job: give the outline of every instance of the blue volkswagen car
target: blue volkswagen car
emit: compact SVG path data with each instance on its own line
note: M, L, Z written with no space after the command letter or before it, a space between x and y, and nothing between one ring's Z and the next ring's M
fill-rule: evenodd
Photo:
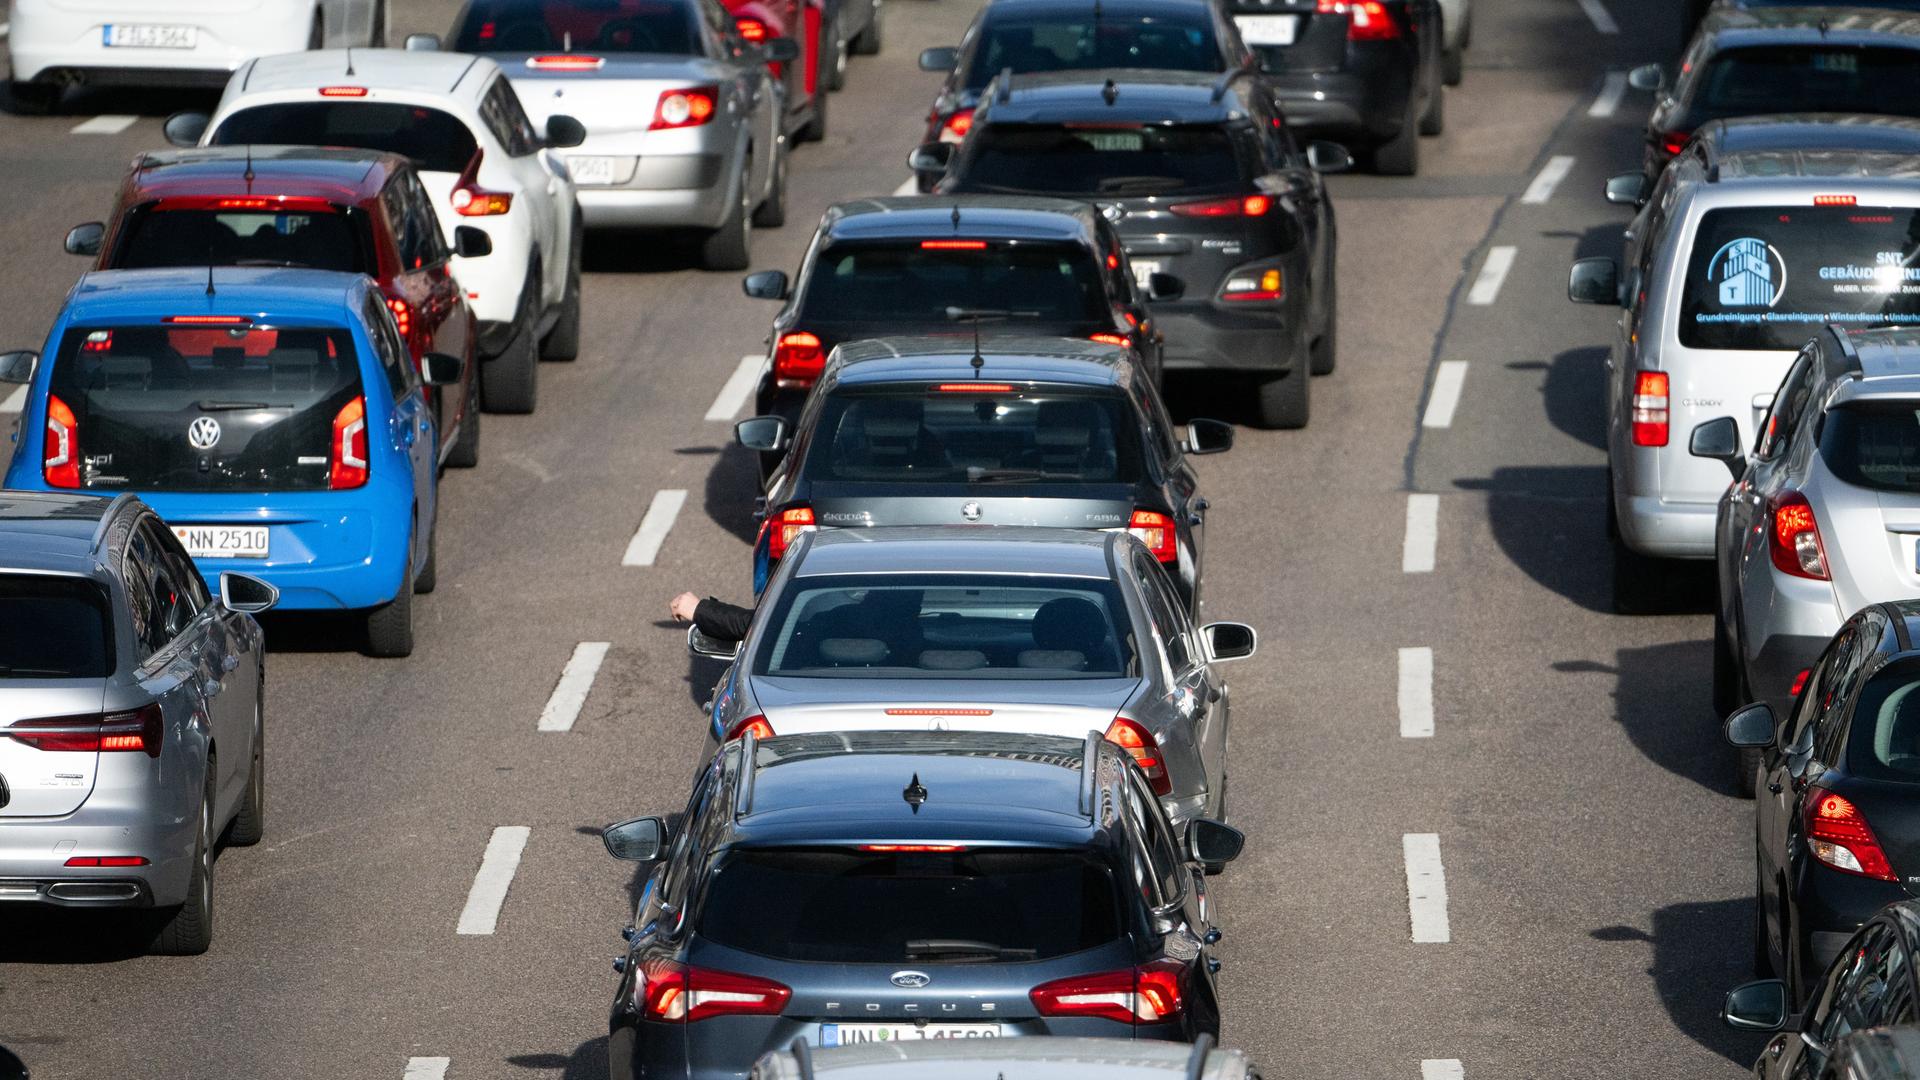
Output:
M437 433L414 365L383 298L371 280L359 275L294 269L224 268L94 272L75 285L41 352L0 355L0 375L30 387L4 486L32 490L136 493L166 520L209 580L230 569L258 576L280 589L280 609L361 612L370 655L403 657L412 651L412 595L433 589ZM430 353L421 366L428 384L458 382L462 360Z

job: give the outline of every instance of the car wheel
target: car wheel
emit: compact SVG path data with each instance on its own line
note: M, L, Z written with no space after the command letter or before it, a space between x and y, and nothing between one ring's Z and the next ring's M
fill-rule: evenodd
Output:
M1420 117L1419 132L1421 136L1437 136L1443 133L1445 124L1445 105L1446 95L1441 85L1437 82L1433 87L1427 107Z
M524 325L501 354L484 363L481 372L481 388L485 407L489 412L527 414L534 412L537 395L538 356L531 329Z
M65 87L56 83L41 83L11 82L9 86L10 98L10 111L17 115L30 116L46 115L54 111L62 97Z
M795 133L794 139L800 142L818 142L824 140L827 132L828 114L828 94L823 91L814 95L813 114L807 124ZM826 31L822 31L823 40L820 46L824 51ZM824 81L816 85L823 85Z
M757 227L780 227L785 223L788 179L788 156L777 147L774 152L773 177L767 197L753 210L751 224Z
M370 46L374 48L386 48L388 43L388 21L386 0L379 0L374 9L370 37Z
M447 465L456 468L471 468L478 465L481 421L480 392L480 381L477 376L469 380L465 409L460 421L460 428L447 458Z
M368 611L365 616L366 651L369 656L384 658L402 658L410 655L414 646L412 611L414 590L412 580L414 576L412 563L410 558L398 592L392 601Z
M1443 81L1446 86L1459 86L1463 80L1464 72L1464 46L1443 50Z
M149 945L149 952L161 955L197 955L206 952L210 945L213 931L213 873L214 839L212 821L214 810L214 758L206 761L206 779L204 785L186 901L166 917Z
M437 518L434 527L430 528L428 540L426 557L414 580L413 593L422 595L432 593L437 586Z
M1739 748L1735 755L1735 789L1738 796L1747 799L1752 799L1756 797L1759 773L1762 763L1761 751L1756 748Z
M820 57L821 82L828 91L837 92L845 88L847 71L849 64L849 52L847 44L841 41L838 14L823 28Z
M234 846L246 847L256 844L264 837L264 740L263 707L257 699L253 735L253 746L246 788L241 807L228 828L226 842Z
M1309 369L1314 376L1328 375L1334 372L1337 362L1337 286L1330 276L1325 285L1327 292L1327 309L1326 324L1321 335L1309 347Z
M607 1041L608 1071L609 1080L633 1080L637 1075L635 1056L637 1048L637 1034L632 1028L623 1026L612 1030Z
M324 18L317 5L309 36L308 51L314 51L324 49L326 45Z
M734 271L746 269L750 265L751 214L747 205L751 199L746 180L751 171L751 161L744 166L739 186L739 195L722 225L711 233L702 243L700 261L705 269L719 271Z
M1296 365L1294 369L1280 376L1265 378L1255 383L1256 419L1259 426L1271 429L1297 429L1307 426L1310 409L1310 368Z
M883 25L884 7L883 0L874 0L869 24L851 41L851 51L857 55L874 55L880 53L883 42Z
M1398 135L1393 139L1374 148L1371 153L1372 170L1377 174L1395 176L1412 176L1417 174L1419 161L1418 129L1411 116Z

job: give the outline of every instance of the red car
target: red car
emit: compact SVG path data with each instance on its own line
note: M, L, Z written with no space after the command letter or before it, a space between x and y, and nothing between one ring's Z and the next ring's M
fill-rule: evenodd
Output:
M378 284L418 367L429 351L462 357L466 374L456 386L427 388L441 441L438 457L443 466L470 467L478 463L480 418L476 322L465 293L455 278L431 198L405 157L362 150L256 146L149 152L136 159L118 194L111 219L75 226L65 239L68 253L95 256L95 269L140 269L187 266L286 266L364 273ZM467 258L487 254L492 245L484 231L465 226L456 230L457 254Z
M825 0L721 0L733 17L741 39L757 45L776 38L792 38L800 45L800 59L789 64L771 60L767 65L775 78L783 81L787 91L786 130L797 142L821 141L826 135L828 94L833 72L823 69L823 59L830 65L841 50L833 27L827 22Z

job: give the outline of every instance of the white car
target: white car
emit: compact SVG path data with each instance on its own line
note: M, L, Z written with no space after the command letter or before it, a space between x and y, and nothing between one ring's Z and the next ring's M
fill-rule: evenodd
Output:
M12 99L15 111L43 112L53 107L69 84L219 87L233 70L251 58L273 53L334 46L369 47L386 43L387 0L102 0L10 0L7 17Z
M412 158L450 246L456 225L473 225L487 232L493 245L487 258L454 258L454 268L479 322L483 404L492 412L531 412L536 400L537 359L572 360L579 352L582 221L573 182L556 149L579 146L587 133L570 115L549 115L544 134L534 127L500 67L487 57L389 50L329 50L265 57L238 69L212 117L180 113L168 120L167 137L177 145L287 144L358 147L398 153Z

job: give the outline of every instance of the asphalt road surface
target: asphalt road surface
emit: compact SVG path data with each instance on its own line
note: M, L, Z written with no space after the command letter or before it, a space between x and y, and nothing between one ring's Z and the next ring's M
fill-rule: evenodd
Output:
M1363 1078L1734 1077L1760 1046L1718 1025L1720 995L1747 975L1752 905L1751 819L1709 709L1709 573L1676 576L1671 615L1627 618L1609 614L1600 390L1612 315L1564 300L1570 259L1616 251L1625 215L1599 198L1605 175L1635 166L1647 100L1607 74L1675 54L1679 18L1670 0L1478 0L1465 85L1447 93L1448 133L1425 141L1419 178L1339 177L1339 372L1315 381L1312 426L1301 432L1242 431L1234 452L1201 463L1209 514L1208 614L1260 628L1259 656L1234 668L1233 821L1250 835L1248 852L1213 888L1224 927L1224 1040L1249 1050L1269 1076ZM584 353L576 364L543 365L537 415L485 418L481 468L448 473L439 541L441 588L418 604L419 649L405 662L359 657L342 625L269 622L267 841L219 859L215 947L203 958L139 958L89 924L0 914L0 1040L25 1054L38 1078L603 1078L606 1013L634 875L605 856L594 830L613 819L677 810L706 741L699 707L717 669L688 658L665 604L681 588L746 598L754 470L731 440L725 386L744 355L759 352L774 306L744 298L735 275L699 272L686 252L643 239L596 235L589 240ZM103 216L129 157L161 142L160 118L208 97L91 92L48 119L0 115L0 347L37 347L81 263L60 253L66 227ZM885 52L855 59L825 142L795 151L789 226L755 233L755 265L791 269L830 200L895 190L937 81L914 67L921 47L956 42L975 0L888 0ZM394 33L449 28L454 0L394 0ZM1183 414L1235 417L1231 397L1189 383L1172 395ZM677 506L650 566L623 565L650 506L653 537ZM571 730L539 730L543 712L571 716L560 676L578 650Z

